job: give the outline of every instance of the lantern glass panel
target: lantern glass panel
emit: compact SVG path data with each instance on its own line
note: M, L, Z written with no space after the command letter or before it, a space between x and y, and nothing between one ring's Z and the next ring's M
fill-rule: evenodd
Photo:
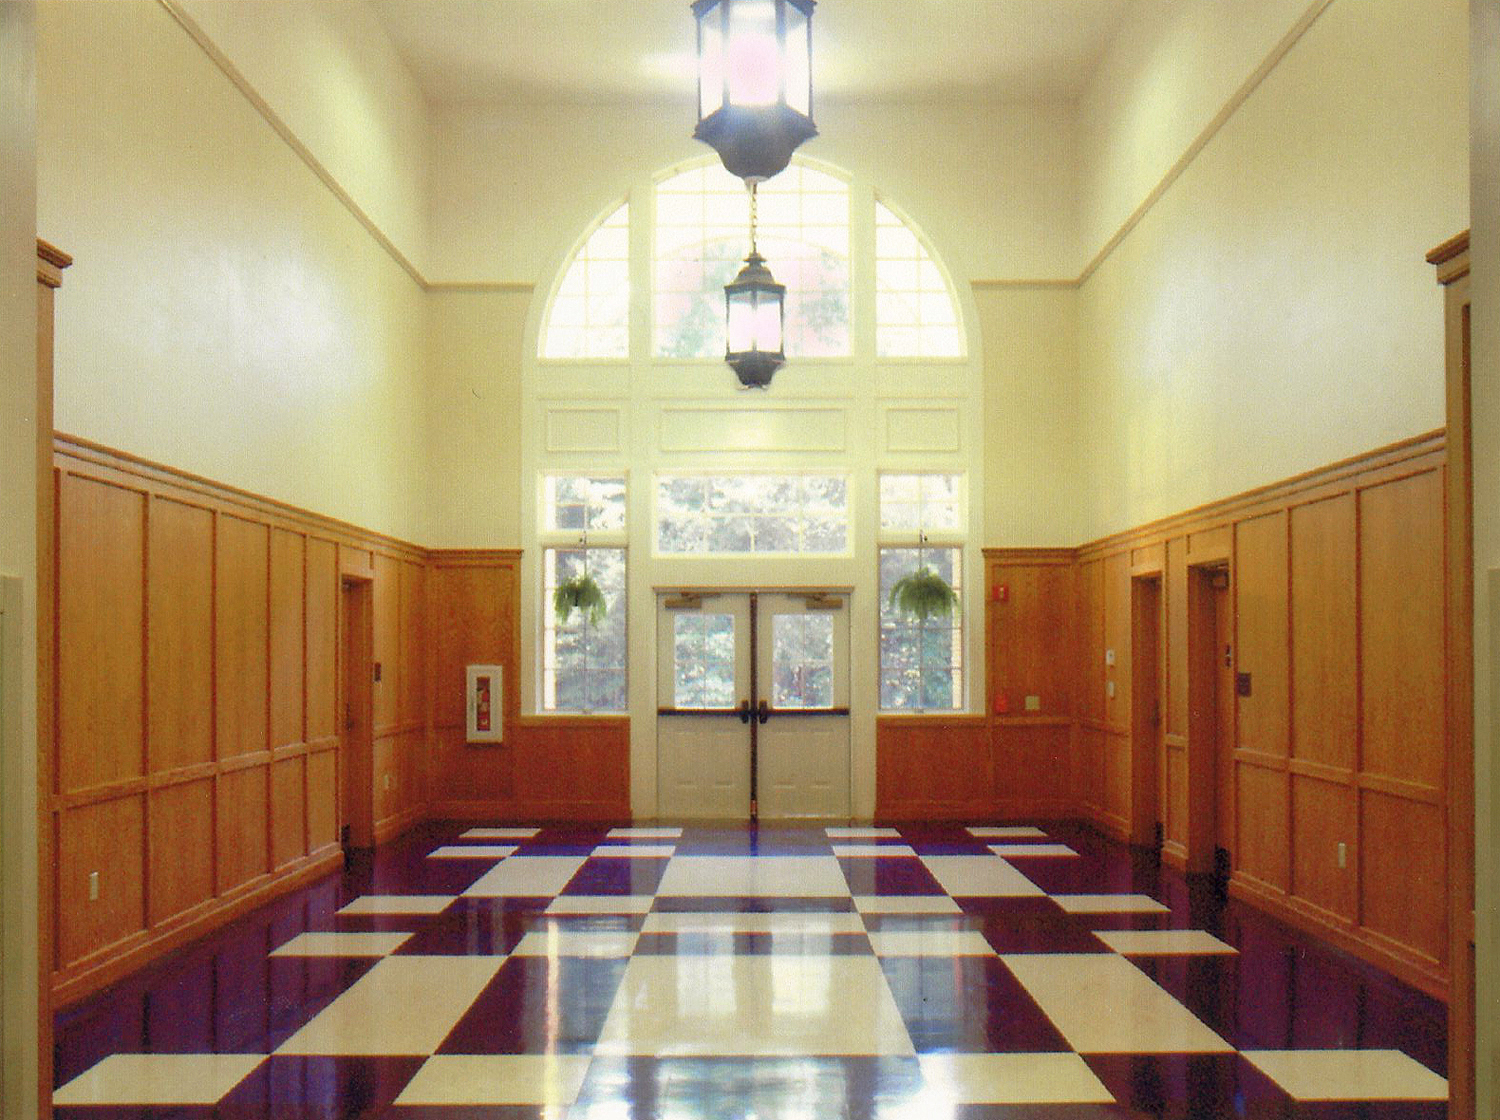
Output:
M783 348L782 343L782 302L772 293L760 293L755 306L754 325L755 348L766 353L781 353Z
M810 22L801 10L792 4L785 4L786 32L785 63L786 101L791 108L807 116L811 116Z
M737 0L728 6L728 42L726 54L729 104L744 107L770 106L780 101L782 75L780 42L777 37L776 0Z
M706 11L699 19L699 72L700 120L722 107L724 95L724 55L722 26L723 12L721 4Z
M752 289L727 293L728 324L727 350L732 353L743 353L755 349L756 315L756 294Z

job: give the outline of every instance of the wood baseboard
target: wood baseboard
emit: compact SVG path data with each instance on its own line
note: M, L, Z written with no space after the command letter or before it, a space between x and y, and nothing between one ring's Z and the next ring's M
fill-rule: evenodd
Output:
M628 826L632 818L628 803L603 802L591 803L503 800L455 800L436 801L429 804L425 813L425 820L478 821L502 823L537 824L582 822Z

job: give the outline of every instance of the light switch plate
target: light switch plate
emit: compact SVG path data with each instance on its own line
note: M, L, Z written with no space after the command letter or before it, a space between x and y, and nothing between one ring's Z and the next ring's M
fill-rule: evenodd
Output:
M1115 695L1115 681L1106 681L1106 696L1112 699Z
M1105 650L1105 664L1112 667L1115 663L1115 651L1111 648Z

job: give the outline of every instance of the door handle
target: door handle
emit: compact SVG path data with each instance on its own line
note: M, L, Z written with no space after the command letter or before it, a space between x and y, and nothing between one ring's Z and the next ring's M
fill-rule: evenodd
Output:
M746 699L741 701L739 708L739 717L742 724L749 724L752 714L750 701Z
M763 725L768 721L770 714L769 706L767 700L760 699L758 709L758 720L759 724Z

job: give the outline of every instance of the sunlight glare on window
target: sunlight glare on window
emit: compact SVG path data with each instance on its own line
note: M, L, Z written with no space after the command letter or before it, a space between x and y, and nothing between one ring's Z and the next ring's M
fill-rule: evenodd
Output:
M963 357L964 350L955 298L936 263L911 228L889 208L876 201L876 349L879 357Z
M588 238L571 263L554 298L543 334L542 357L548 359L622 359L628 356L630 290L629 275L629 205L622 205Z

